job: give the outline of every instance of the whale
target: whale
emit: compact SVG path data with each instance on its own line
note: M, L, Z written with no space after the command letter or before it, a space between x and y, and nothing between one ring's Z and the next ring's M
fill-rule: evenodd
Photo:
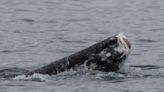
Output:
M85 64L85 67L86 65L88 69L97 70L105 72L118 71L121 67L125 61L128 57L130 53L131 48L131 44L128 38L122 33L119 33L115 35L107 38L107 39L104 40L86 48L73 54L67 56L55 61L51 62L51 63L39 68L29 72L24 75L28 76L31 75L35 73L46 74L50 75L54 75L62 72L67 71L74 68Z

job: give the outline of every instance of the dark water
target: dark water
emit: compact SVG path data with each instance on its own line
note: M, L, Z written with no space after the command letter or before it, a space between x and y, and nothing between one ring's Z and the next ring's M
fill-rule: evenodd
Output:
M1 0L0 3L0 70L5 70L0 72L0 92L163 92L164 90L164 24L164 0ZM21 80L8 78L8 75L21 74L27 70L32 70L49 63L60 58L78 51L117 33L120 32L125 32L131 41L133 46L131 54L126 63L126 74L112 73L105 73L81 70L82 71L74 71L66 72L56 76L38 75L37 74L31 78Z

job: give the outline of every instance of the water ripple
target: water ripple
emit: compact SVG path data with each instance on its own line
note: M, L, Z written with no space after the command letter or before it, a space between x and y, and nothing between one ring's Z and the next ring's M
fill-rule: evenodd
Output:
M164 65L163 67L155 65L131 65L128 67L134 67L139 68L143 70L148 70L155 69L164 68Z
M5 54L10 53L21 52L30 51L28 50L1 50L0 53L7 53Z
M154 29L149 30L155 32L158 31L162 31L160 32L164 31L164 28L157 28L155 29Z
M135 41L143 42L146 43L144 42L148 43L152 43L159 42L153 39L139 39Z
M21 19L13 20L10 22L20 22L31 23L29 24L34 23L58 23L58 21L56 20L37 20L29 18L25 18Z
M85 41L74 41L66 40L61 41L64 43L78 43L83 44L88 42Z

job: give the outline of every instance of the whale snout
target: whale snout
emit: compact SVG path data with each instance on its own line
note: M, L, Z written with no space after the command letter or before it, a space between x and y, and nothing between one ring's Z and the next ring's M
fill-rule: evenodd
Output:
M122 46L123 44L124 48L129 49L131 49L131 44L127 37L122 33L118 33L116 36L121 44Z

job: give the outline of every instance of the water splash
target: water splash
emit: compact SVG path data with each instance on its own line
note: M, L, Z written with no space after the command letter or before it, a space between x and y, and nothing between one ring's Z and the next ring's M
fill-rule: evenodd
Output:
M23 81L31 81L44 82L50 79L58 81L56 80L86 80L90 81L91 80L96 81L100 80L101 81L121 82L127 79L145 78L151 78L164 77L164 72L160 70L164 68L162 66L148 65L130 65L128 66L124 65L121 69L120 71L116 72L103 72L96 70L92 70L92 68L88 69L88 68L85 64L78 67L75 68L77 69L72 69L68 71L63 72L56 75L51 76L47 75L46 75L35 73L33 75L29 76L24 76L25 72L29 72L27 70L23 69L16 68L12 68L0 70L0 79L3 80L9 79L16 81L14 80Z
M48 75L38 74L40 73L34 73L34 74L30 76L22 75L17 76L11 79L15 80L19 80L20 82L20 80L23 81L31 81L44 82L46 81L46 78L48 78Z

